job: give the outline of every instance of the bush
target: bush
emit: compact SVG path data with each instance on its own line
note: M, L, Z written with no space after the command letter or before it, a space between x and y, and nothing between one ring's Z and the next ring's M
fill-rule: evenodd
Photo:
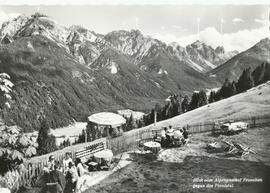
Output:
M28 138L25 134L21 133L21 128L20 128L16 126L11 126L1 125L0 132L0 167L0 174L2 175L9 171L18 170L21 168L25 158L27 157L31 157L34 155L36 155L36 151L37 143L32 140L33 139Z

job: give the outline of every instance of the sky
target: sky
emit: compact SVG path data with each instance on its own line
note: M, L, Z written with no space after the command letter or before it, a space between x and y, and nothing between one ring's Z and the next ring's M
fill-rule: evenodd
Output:
M185 46L197 40L199 40L210 45L214 48L220 45L224 46L225 50L230 51L234 50L243 51L254 45L262 39L270 36L269 27L269 13L270 7L267 5L183 5L174 4L176 5L48 5L12 5L14 6L4 5L0 5L0 24L5 21L16 17L21 14L30 15L38 11L47 15L55 20L60 24L67 27L74 25L80 25L97 33L105 34L115 30L123 30L139 29L143 34L151 36L167 43L176 42L183 46Z

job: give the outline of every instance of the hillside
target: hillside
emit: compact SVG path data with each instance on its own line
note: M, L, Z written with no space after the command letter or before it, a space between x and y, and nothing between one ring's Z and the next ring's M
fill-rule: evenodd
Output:
M232 80L236 80L241 74L243 70L250 67L251 69L252 70L262 63L266 61L270 62L270 40L269 38L265 38L249 49L235 56L223 64L214 69L207 73L211 76L216 76L220 81L224 81L227 78L232 81Z
M195 70L186 63L178 60L166 51L167 47L165 43L150 38L149 41L154 43L149 50L145 50L145 55L140 58L121 49L121 44L117 45L105 38L105 36L77 26L67 28L60 25L48 17L38 14L29 17L21 16L9 22L4 23L0 31L1 40L0 49L0 71L9 74L14 85L11 104L11 108L6 107L0 110L1 116L7 124L16 124L20 126L27 132L39 128L41 117L46 117L51 128L66 126L75 121L85 121L90 114L101 111L114 111L127 108L148 111L157 103L161 103L172 93L190 93L195 89L215 87L219 84L205 75ZM138 34L142 39L140 48L148 42L147 38L137 31L125 32L132 40L132 46L134 42L133 34ZM121 32L117 32L119 38L123 36ZM145 70L143 66L150 67ZM159 73L162 67L163 72Z
M11 104L11 108L6 108L2 109L1 114L5 121L9 123L17 124L29 131L39 127L39 117L44 116L47 118L51 127L58 127L67 125L74 120L85 120L88 115L94 112L109 110L116 110L122 108L130 107L139 109L152 107L157 102L167 96L165 90L158 89L155 83L150 81L145 85L142 78L140 81L135 81L136 77L132 74L124 73L126 80L129 75L133 79L122 84L124 77L113 76L110 72L102 72L89 69L88 67L80 64L54 42L42 36L32 36L18 39L7 45L0 45L0 71L8 73L11 77L12 81L15 85Z
M226 99L213 103L204 106L167 120L161 121L157 123L157 127L159 127L171 125L175 125L182 126L187 124L191 124L209 121L215 121L221 119L230 119L239 118L244 117L242 118L249 117L259 115L270 115L270 80L268 82L253 88L243 93L238 94Z

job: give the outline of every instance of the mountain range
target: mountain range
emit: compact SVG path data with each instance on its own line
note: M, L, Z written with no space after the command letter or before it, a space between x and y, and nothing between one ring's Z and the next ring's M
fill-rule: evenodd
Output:
M93 112L118 110L122 108L129 108L144 111L151 109L157 103L161 103L172 93L189 94L196 90L221 86L223 79L222 72L215 69L226 69L226 63L234 63L240 55L237 51L226 52L222 46L214 48L199 41L193 43L185 47L181 47L178 43L165 44L164 42L142 34L139 30L123 31L125 30L114 31L104 35L91 31L80 26L72 26L68 28L60 25L55 21L44 15L37 13L29 17L20 16L10 21L3 23L0 32L0 72L8 73L11 77L11 81L15 84L10 108L4 107L1 111L2 119L9 123L16 124L28 131L39 128L40 119L45 116L49 124L53 128L67 125L73 121L85 120ZM258 53L253 56L259 57L265 53ZM269 51L268 45L263 52ZM253 52L262 52L258 48ZM261 41L270 41L266 39ZM241 65L240 69L245 67Z
M270 63L270 40L269 38L265 38L250 48L243 52L242 52L235 56L216 68L208 72L209 76L214 76L218 78L218 79L222 81L226 79L227 78L232 81L233 80L237 80L244 69L249 68L253 70L259 65L266 61Z

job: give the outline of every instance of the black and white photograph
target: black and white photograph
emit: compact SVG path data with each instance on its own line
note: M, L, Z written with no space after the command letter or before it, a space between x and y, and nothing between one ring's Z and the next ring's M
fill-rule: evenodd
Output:
M198 0L61 0L0 0L0 193L270 193L270 2L266 0L212 0L206 1Z

